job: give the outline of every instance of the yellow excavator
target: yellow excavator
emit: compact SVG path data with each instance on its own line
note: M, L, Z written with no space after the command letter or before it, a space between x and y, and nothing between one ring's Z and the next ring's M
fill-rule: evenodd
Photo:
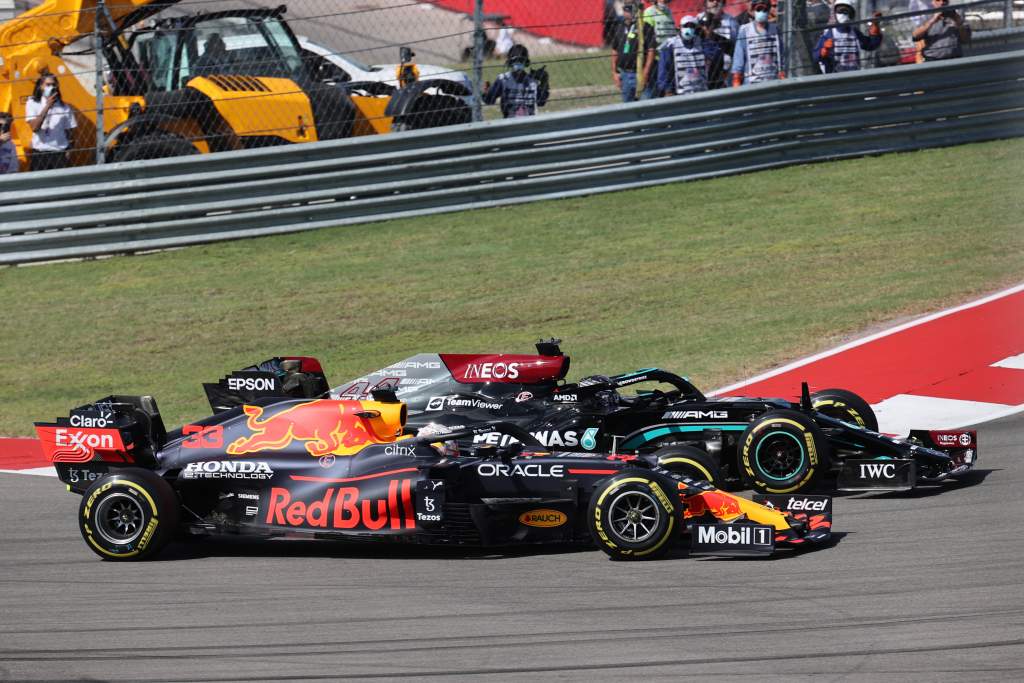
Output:
M318 80L318 68L302 55L298 41L283 17L286 8L223 11L182 16L156 17L179 1L143 0L48 0L0 26L0 111L9 111L15 118L14 136L23 162L32 134L25 120L25 105L39 76L49 72L59 77L61 98L75 110L78 124L73 164L94 163L97 120L101 119L104 132L102 156L105 161L137 160L342 138L388 132L404 112L388 106L398 90L379 84L340 84ZM97 96L96 43L103 52L103 83ZM102 99L102 117L97 117L98 100Z

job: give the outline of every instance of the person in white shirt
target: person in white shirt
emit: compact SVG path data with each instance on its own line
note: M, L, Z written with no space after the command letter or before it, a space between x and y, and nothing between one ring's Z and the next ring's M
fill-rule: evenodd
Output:
M16 148L12 139L11 126L13 122L13 118L8 112L0 112L0 175L11 173L15 173L19 171L19 161Z
M62 101L56 76L46 73L37 80L33 94L25 103L25 119L33 132L29 160L29 169L33 171L64 168L69 165L68 152L71 146L70 131L77 127L75 116L71 108Z

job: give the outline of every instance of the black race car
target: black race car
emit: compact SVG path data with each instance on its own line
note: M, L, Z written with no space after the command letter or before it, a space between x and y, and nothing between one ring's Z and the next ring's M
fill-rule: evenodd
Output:
M336 387L331 394L338 398L361 398L376 388L392 388L409 407L409 426L475 425L500 419L523 428L548 447L566 450L654 455L660 465L723 487L749 487L767 494L807 492L825 481L842 491L904 490L962 475L976 464L977 434L971 430L911 431L906 439L879 434L876 417L867 402L848 390L830 389L809 393L805 385L800 403L775 398L707 397L684 377L654 367L612 376L591 376L571 385L562 382L570 366L556 339L537 343L537 355L490 354L486 355L420 354ZM474 443L501 446L513 438L493 431L475 434Z
M218 410L210 417L167 433L154 400L147 396L111 396L77 408L52 423L36 423L37 432L63 483L82 496L78 521L85 543L103 559L132 560L154 556L173 535L235 534L264 539L285 536L351 541L388 541L456 545L504 545L593 541L615 559L648 558L662 554L684 530L689 532L692 554L771 554L777 546L805 547L827 541L831 532L831 500L824 496L783 496L752 502L660 466L655 457L551 451L515 425L491 422L471 427L426 429L417 437L405 433L407 407L389 391L375 391L372 400L318 398L323 373L312 359L275 359L232 375L207 389ZM459 449L458 444L494 432L515 438L511 445ZM235 406L238 394L272 393Z

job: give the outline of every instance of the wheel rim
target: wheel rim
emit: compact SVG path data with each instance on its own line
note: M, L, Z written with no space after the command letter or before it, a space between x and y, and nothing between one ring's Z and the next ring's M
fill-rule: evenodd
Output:
M768 434L760 441L755 452L755 460L758 468L764 477L774 481L784 481L793 477L803 471L806 457L803 445L795 435L781 431L776 431Z
M98 505L95 515L95 519L97 530L102 538L112 544L121 545L130 543L140 536L143 530L144 512L137 500L125 493L113 493L104 498Z
M616 535L623 540L632 543L639 543L647 540L655 535L660 519L660 511L657 501L649 494L639 491L627 491L620 494L613 499L609 506L610 527Z

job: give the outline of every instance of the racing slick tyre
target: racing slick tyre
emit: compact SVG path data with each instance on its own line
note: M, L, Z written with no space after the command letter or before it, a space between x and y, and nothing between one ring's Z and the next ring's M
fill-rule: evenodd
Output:
M724 484L724 479L720 468L714 457L698 447L683 445L674 445L661 448L654 452L657 462L661 467L693 479L706 481L717 488L722 488Z
M799 411L780 409L768 411L749 425L741 437L739 455L741 474L752 488L760 493L777 494L811 490L821 475L829 469L829 458L827 441L820 429L809 417Z
M679 535L681 529L682 511L674 482L663 482L660 477L642 470L632 470L623 472L607 480L595 489L589 507L589 527L594 541L601 550L615 560L652 559L660 556L668 550L671 539Z
M80 530L88 546L104 559L126 561L145 559L158 553L176 531L179 515L179 503L176 495L169 484L159 476L147 470L126 470L95 481L84 493L79 512Z
M812 408L828 416L877 432L878 428L877 418L867 401L851 391L833 388L815 392L811 396Z

